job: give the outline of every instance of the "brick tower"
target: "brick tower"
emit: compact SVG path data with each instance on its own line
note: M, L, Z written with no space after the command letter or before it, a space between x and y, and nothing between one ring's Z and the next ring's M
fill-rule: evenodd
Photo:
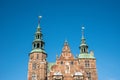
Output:
M86 43L84 36L84 27L82 27L82 34L81 43L79 49L80 47L80 53L78 57L78 61L81 65L83 68L84 73L85 71L85 77L89 78L87 79L90 80L98 80L96 66L96 58L94 56L94 52L92 51L91 50L89 54L88 49L88 45Z
M37 30L35 34L35 38L32 44L32 50L29 55L28 71L28 80L46 80L47 78L47 63L46 59L47 55L44 49L44 46L45 44L42 37L42 34L40 26L40 22L41 16L39 16L39 18Z

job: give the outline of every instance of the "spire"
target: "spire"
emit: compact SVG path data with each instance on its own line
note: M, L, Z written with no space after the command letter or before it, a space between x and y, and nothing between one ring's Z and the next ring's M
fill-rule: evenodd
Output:
M36 52L41 52L45 53L44 48L45 43L44 43L43 39L43 35L41 31L40 24L40 20L42 17L43 16L38 16L38 25L37 30L35 34L35 38L32 45L33 45L32 49L33 49L31 52L31 53Z
M83 25L82 28L82 36L81 40L82 38L81 44L85 44L84 32L85 27Z
M84 39L84 31L85 27L83 25L82 27L82 39Z
M82 34L81 43L79 49L80 47L80 53L88 53L88 47L85 41L84 32L85 27L83 25L82 27Z
M38 23L37 32L40 32L40 21L42 17L43 16L38 16Z

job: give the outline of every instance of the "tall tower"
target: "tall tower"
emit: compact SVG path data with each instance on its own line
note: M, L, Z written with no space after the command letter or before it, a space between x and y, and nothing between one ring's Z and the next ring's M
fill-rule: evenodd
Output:
M84 27L82 27L82 34L81 43L79 49L80 47L80 53L78 57L78 61L79 61L82 66L83 64L83 68L85 72L85 77L89 80L98 80L96 66L96 58L94 56L94 52L92 51L91 50L89 54L88 49L88 45L86 43L84 36Z
M41 31L40 24L40 19L43 17L41 16L37 17L39 18L38 23L38 25L37 30L35 34L35 38L32 44L32 50L29 55L28 71L28 80L46 80L47 78L47 63L46 59L47 55L44 49L45 42L44 42L42 37L43 35Z

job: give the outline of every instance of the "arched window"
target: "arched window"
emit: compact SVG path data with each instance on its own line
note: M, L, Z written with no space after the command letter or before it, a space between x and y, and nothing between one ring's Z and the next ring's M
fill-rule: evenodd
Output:
M84 47L84 52L86 52L86 49Z
M38 34L38 38L39 40L39 36Z
M37 43L37 48L39 48L39 43Z
M37 45L33 44L33 48L37 47L35 46Z

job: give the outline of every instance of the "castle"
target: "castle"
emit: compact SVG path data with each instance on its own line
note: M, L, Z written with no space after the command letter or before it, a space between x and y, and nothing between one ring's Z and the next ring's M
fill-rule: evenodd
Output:
M47 54L44 49L45 42L44 42L42 37L43 35L41 31L40 22L41 15L40 17L39 15L39 20L37 30L35 34L35 38L32 44L32 50L29 55L28 70L28 80L98 80L96 66L96 58L94 56L94 52L92 51L89 52L88 49L88 45L86 43L84 35L84 27L82 27L82 34L81 43L79 47L80 49L80 54L75 58L73 54L71 52L69 45L67 41L64 42L64 45L60 57L58 57L57 55L56 60L54 63L50 63L46 60Z

